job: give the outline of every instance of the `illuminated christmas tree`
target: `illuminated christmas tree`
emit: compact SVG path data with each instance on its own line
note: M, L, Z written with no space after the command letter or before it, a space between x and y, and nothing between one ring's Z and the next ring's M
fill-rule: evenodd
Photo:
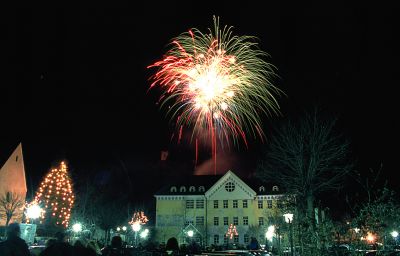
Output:
M238 236L238 233L235 225L231 224L230 225L226 234L225 235L227 238L228 236L231 241L234 237L234 236Z
M36 194L35 199L36 202L43 207L43 213L41 217L41 223L53 225L60 227L68 227L72 208L75 200L72 188L71 179L68 173L66 162L61 162L59 167L53 169L46 175L39 188Z

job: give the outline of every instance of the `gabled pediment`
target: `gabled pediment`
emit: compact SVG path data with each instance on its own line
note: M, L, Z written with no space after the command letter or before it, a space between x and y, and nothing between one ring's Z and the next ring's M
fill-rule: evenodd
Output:
M252 189L236 175L232 171L228 171L225 175L220 178L205 194L207 200L211 200L234 199L248 199L248 200L252 199L256 196L256 192Z

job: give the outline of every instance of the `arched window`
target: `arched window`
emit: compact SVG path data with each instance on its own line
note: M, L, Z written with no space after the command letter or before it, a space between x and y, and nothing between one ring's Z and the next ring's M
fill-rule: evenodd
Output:
M259 192L265 192L265 187L264 186L260 186L259 188Z
M190 186L189 191L190 192L195 192L195 187L194 186Z
M170 192L177 192L177 188L174 186L173 185L170 189Z
M186 192L186 190L185 186L181 186L180 188L180 192Z
M205 192L205 190L204 186L201 186L198 188L199 192Z
M272 189L272 191L279 191L279 190L278 186L273 186Z

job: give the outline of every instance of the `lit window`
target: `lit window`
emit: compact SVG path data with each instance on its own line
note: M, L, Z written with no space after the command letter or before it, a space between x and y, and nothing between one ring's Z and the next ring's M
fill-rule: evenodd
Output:
M214 208L218 208L219 205L218 200L214 200Z
M238 208L238 200L233 200L233 208Z
M219 244L219 235L214 235L214 244L217 245Z
M267 206L268 208L272 208L272 200L267 200Z
M247 200L243 200L243 208L248 208L248 201Z
M263 201L262 200L258 200L258 209L262 209L263 207Z
M238 217L233 217L233 224L235 225L239 225Z
M194 186L190 186L189 191L190 192L195 192L195 187Z
M218 226L219 224L219 217L214 217L214 226Z
M192 225L193 225L193 220L186 220L185 222L185 226Z
M235 184L232 182L227 182L225 185L225 187L226 191L231 192L235 190Z
M248 216L244 216L243 219L243 225L248 225Z
M170 192L177 192L177 188L174 186L170 188Z
M272 191L279 191L279 190L278 186L273 186L272 189Z
M223 208L228 208L228 200L223 200Z
M186 200L186 208L189 209L193 209L194 207L194 200Z
M264 224L264 218L263 217L259 217L259 226L263 226Z
M265 187L264 186L260 186L259 188L259 192L265 192Z
M205 208L204 207L204 200L202 199L198 199L200 200L196 200L196 208L201 209Z

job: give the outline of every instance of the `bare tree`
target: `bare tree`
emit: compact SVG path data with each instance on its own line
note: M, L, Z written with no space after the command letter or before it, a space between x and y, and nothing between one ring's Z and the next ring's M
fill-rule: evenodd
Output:
M353 163L348 159L349 147L349 142L343 139L342 136L336 134L334 130L336 119L322 118L320 111L316 109L311 113L306 113L296 121L289 121L276 128L269 142L263 159L258 167L257 172L258 177L265 180L273 180L292 194L296 196L297 207L299 207L300 213L306 214L311 221L314 211L314 205L315 197L323 192L340 188L342 184L343 179L353 167Z
M17 211L24 206L24 201L21 195L18 194L14 192L10 192L8 191L1 195L0 196L0 217L6 219L6 225L7 227L10 221L13 217L20 217L21 212Z
M86 229L90 230L90 235L93 235L96 231L98 218L97 214L99 207L103 207L98 203L98 192L92 182L86 180L77 188L77 193L75 205L72 216L73 216L72 222L76 221L77 222L82 222L86 224Z

